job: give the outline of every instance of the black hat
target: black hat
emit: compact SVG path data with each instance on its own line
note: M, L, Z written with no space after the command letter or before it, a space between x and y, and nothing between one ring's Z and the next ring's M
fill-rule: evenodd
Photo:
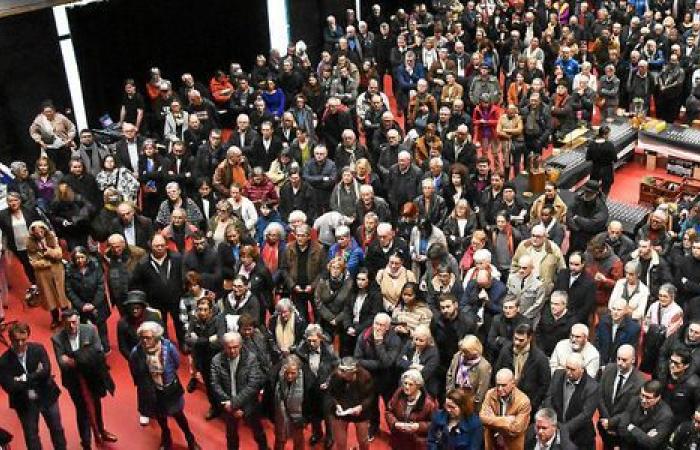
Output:
M600 185L599 181L595 180L589 180L583 185L582 190L582 192L587 193L598 193L600 190Z
M517 193L517 190L514 183L510 181L503 183L503 190L509 189Z
M144 291L137 290L132 290L127 293L127 300L123 304L123 306L135 305L139 304L145 306L143 307L148 307L147 297Z

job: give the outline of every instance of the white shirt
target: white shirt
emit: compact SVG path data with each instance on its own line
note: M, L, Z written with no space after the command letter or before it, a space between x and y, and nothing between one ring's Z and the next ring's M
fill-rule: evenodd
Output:
M542 444L538 439L534 450L549 450L554 442L557 435L555 431L555 434L544 444Z
M618 370L615 378L613 384L612 400L614 401L616 397L617 393L617 386L620 375L622 375L623 381L621 388L624 388L624 385L629 377L632 371L628 371L625 375Z
M202 198L202 212L204 215L207 221L210 219L209 205L210 201L208 199Z
M136 245L135 236L135 231L134 222L132 221L131 223L124 228L124 235L125 239L129 245Z
M229 365L231 374L231 393L230 397L232 398L236 396L237 392L236 373L240 358L240 356L233 359L229 359Z
M138 147L136 142L131 143L127 140L127 148L131 165L134 171L134 172L138 172L138 161L139 157L138 152Z
M79 331L74 335L70 335L70 333L68 337L72 352L73 351L77 351L79 348Z

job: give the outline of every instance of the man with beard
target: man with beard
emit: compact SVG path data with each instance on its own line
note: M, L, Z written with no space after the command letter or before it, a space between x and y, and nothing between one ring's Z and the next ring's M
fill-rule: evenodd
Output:
M605 240L606 244L610 246L613 251L621 260L625 261L629 259L629 255L635 250L636 246L634 241L624 234L623 226L621 222L613 219L608 225Z
M77 154L83 162L86 171L95 177L102 169L102 164L106 156L110 154L109 149L95 141L92 131L88 129L83 129L80 133L80 145L77 150Z
M557 370L565 369L568 364L568 357L572 354L579 354L582 359L582 366L592 378L597 376L600 364L599 352L589 340L589 330L586 325L579 323L572 326L569 338L561 340L556 346L550 358L550 367L553 373Z
M589 241L597 234L604 231L609 215L608 208L601 194L599 182L594 180L588 180L583 187L582 193L577 196L572 206L567 214L566 223L571 233L570 240L570 251L584 251Z

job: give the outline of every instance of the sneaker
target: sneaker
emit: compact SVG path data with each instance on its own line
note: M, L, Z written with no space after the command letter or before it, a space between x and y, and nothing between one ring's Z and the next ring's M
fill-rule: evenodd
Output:
M144 416L140 416L139 419L139 424L142 426L147 426L150 422L150 421L149 417Z

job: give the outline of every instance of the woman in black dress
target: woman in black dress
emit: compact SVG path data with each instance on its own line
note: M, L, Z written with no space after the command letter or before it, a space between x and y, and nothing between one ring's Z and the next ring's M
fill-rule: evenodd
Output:
M586 155L586 160L591 161L592 165L590 179L599 181L603 192L607 196L609 193L614 180L614 169L613 165L617 160L617 153L613 145L608 139L610 128L606 125L602 125L598 131L598 135L593 141L589 143Z

